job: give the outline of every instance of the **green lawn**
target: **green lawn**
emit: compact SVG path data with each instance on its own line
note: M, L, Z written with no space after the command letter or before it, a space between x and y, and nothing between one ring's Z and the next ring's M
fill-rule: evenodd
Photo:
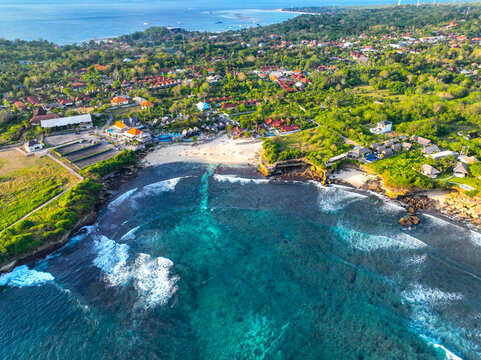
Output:
M25 215L64 190L70 187L78 181L76 177L57 163L47 157L41 158L34 156L27 157L16 150L0 153L0 229L4 229Z

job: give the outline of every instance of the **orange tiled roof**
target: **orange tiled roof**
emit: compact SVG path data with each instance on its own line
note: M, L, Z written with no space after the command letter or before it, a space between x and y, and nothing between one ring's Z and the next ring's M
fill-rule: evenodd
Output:
M111 103L115 104L122 103L128 101L127 99L120 97L115 97L115 98L111 100Z
M141 105L142 107L153 106L154 104L148 101L145 101L141 103Z
M114 125L116 127L122 129L126 126L125 124L119 121L116 121Z
M134 128L132 128L127 131L127 134L134 135L134 136L141 135L143 132L141 130Z

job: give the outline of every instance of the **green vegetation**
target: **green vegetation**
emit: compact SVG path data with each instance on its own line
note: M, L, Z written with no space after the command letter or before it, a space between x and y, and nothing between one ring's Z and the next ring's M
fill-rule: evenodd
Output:
M112 158L98 163L83 171L84 175L88 177L54 201L22 221L0 233L0 263L13 257L34 249L46 242L64 235L73 229L83 217L94 211L101 185L101 177L118 170L125 166L135 164L135 154L131 151L125 151Z
M104 176L108 174L119 170L125 167L136 164L136 157L134 152L130 150L126 150L113 157L108 159L92 165L84 169L80 172L82 176L89 177L95 179L99 179Z
M423 164L428 163L425 157L419 152L412 152L408 153L404 153L398 156L374 162L369 165L370 168L382 176L385 185L390 187L404 189L421 188L428 189L433 187L433 182L432 180L416 171Z
M79 180L76 177L54 161L47 157L41 158L34 156L27 157L16 150L0 153L0 206L2 209L2 215L0 218L0 228L5 228L64 190L69 188Z

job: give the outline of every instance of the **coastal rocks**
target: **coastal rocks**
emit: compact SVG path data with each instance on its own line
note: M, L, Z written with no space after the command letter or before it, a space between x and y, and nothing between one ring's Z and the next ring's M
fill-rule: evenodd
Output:
M414 226L419 224L421 220L420 219L418 216L414 215L409 215L404 217L399 220L400 225L405 228L411 228Z
M481 224L481 199L477 197L472 198L467 196L460 192L454 192L446 196L443 206L442 210L449 214L457 217L463 220L466 220L479 225Z
M414 210L409 212L415 212L415 210L432 210L436 208L436 205L433 200L432 200L428 197L424 195L411 196L407 195L408 196L404 196L398 197L398 200L402 201L404 203L411 209L413 209Z

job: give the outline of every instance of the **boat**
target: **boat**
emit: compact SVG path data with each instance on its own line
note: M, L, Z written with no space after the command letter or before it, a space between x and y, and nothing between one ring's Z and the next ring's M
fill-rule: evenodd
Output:
M215 24L221 24L224 22L222 21L216 21Z

